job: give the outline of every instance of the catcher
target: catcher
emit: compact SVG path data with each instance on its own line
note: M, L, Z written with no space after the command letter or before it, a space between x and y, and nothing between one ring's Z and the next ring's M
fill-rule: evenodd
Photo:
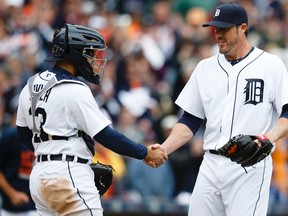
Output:
M53 65L48 70L37 73L28 80L28 84L23 88L20 95L17 116L17 130L20 139L33 150L37 160L30 177L30 190L39 215L46 216L56 215L93 216L102 216L103 212L100 197L111 184L112 176L112 167L101 164L91 164L94 151L92 138L107 148L119 154L151 162L151 166L156 167L161 166L168 157L160 146L154 150L131 140L111 127L111 121L101 111L96 102L86 81L100 86L107 59L105 54L107 50L105 41L100 33L93 29L80 25L66 24L60 29L55 31L53 40L50 45L53 55L45 59ZM104 169L105 176L101 174Z

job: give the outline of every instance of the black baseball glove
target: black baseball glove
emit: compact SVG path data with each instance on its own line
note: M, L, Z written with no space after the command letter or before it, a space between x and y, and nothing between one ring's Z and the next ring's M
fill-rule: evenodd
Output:
M113 175L114 168L110 165L103 164L97 161L97 163L94 163L90 164L90 166L94 172L94 178L95 184L99 192L100 196L102 196L109 188L112 185Z
M231 161L232 161L242 165L240 166L247 167L252 166L267 157L271 152L274 146L266 136L262 135L244 135L240 134L230 139L224 146L217 150L219 154L227 157L231 159ZM261 147L257 144L256 140L260 141Z

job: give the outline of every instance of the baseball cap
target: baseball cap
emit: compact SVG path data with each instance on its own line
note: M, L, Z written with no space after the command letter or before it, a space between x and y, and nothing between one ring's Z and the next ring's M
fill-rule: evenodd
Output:
M218 6L216 9L212 21L205 23L201 26L205 27L212 26L222 28L228 28L239 24L246 23L248 26L248 17L246 12L244 8L241 6L235 3L228 3Z

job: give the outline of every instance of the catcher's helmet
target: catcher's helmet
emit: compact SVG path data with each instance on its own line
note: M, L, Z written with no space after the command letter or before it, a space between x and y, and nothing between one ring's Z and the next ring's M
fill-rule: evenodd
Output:
M86 27L78 25L70 24L65 24L65 26L60 29L55 31L53 41L49 43L50 48L51 46L52 55L46 58L45 61L54 62L59 61L65 59L70 60L76 67L80 73L83 78L92 83L100 85L102 80L107 59L105 55L107 48L103 37L100 33L93 29Z

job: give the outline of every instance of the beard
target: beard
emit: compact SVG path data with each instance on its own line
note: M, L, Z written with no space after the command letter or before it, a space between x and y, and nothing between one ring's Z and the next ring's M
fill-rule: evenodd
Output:
M232 54L233 54L233 50L235 50L235 48L238 43L238 39L236 39L232 41L223 40L220 42L218 41L219 54L220 53L225 55L229 55L228 56Z

